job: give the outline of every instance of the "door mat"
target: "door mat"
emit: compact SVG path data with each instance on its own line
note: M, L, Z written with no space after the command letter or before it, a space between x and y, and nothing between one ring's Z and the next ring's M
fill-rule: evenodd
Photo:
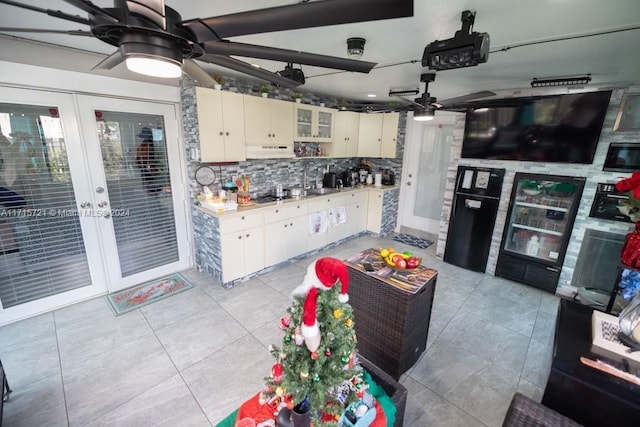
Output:
M430 240L417 237L406 234L399 234L395 236L394 235L393 240L413 246L423 249L425 249L434 243Z
M105 296L108 304L111 308L116 316L126 313L152 303L163 299L167 297L194 287L189 281L177 273L166 277L158 279L111 294Z

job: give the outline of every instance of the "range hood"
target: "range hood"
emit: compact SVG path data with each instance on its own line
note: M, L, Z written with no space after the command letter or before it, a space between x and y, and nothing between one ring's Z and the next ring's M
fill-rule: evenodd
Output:
M294 158L293 146L289 145L248 145L245 147L246 159L259 159L282 158Z

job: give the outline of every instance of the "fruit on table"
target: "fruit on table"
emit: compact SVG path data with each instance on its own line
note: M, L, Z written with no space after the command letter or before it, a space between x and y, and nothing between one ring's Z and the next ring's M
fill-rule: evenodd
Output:
M420 263L420 259L414 256L410 256L406 261L407 267L412 269L418 267Z
M398 268L403 269L407 268L407 262L404 258L400 257L395 263L395 266Z
M421 261L419 257L414 256L410 251L405 251L404 253L394 252L392 248L380 248L379 251L380 255L385 262L387 264L398 269L415 268L419 266Z

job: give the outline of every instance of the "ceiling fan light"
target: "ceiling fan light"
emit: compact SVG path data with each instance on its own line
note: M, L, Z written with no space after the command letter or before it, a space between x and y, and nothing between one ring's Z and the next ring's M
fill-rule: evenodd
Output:
M425 109L419 109L414 111L413 113L413 117L415 121L429 121L434 119L434 113L433 109L427 108L423 108Z
M127 67L130 71L149 76L163 78L179 78L182 74L182 69L180 64L163 58L157 58L145 56L129 56L125 61Z
M355 37L347 39L347 52L349 56L362 56L364 52L364 48L366 41L364 38Z

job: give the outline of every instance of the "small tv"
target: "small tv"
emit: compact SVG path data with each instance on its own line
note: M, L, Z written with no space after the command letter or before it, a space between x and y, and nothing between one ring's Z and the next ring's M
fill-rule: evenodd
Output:
M461 157L466 158L591 164L593 160L611 96L611 90L581 93L489 100L467 111Z

